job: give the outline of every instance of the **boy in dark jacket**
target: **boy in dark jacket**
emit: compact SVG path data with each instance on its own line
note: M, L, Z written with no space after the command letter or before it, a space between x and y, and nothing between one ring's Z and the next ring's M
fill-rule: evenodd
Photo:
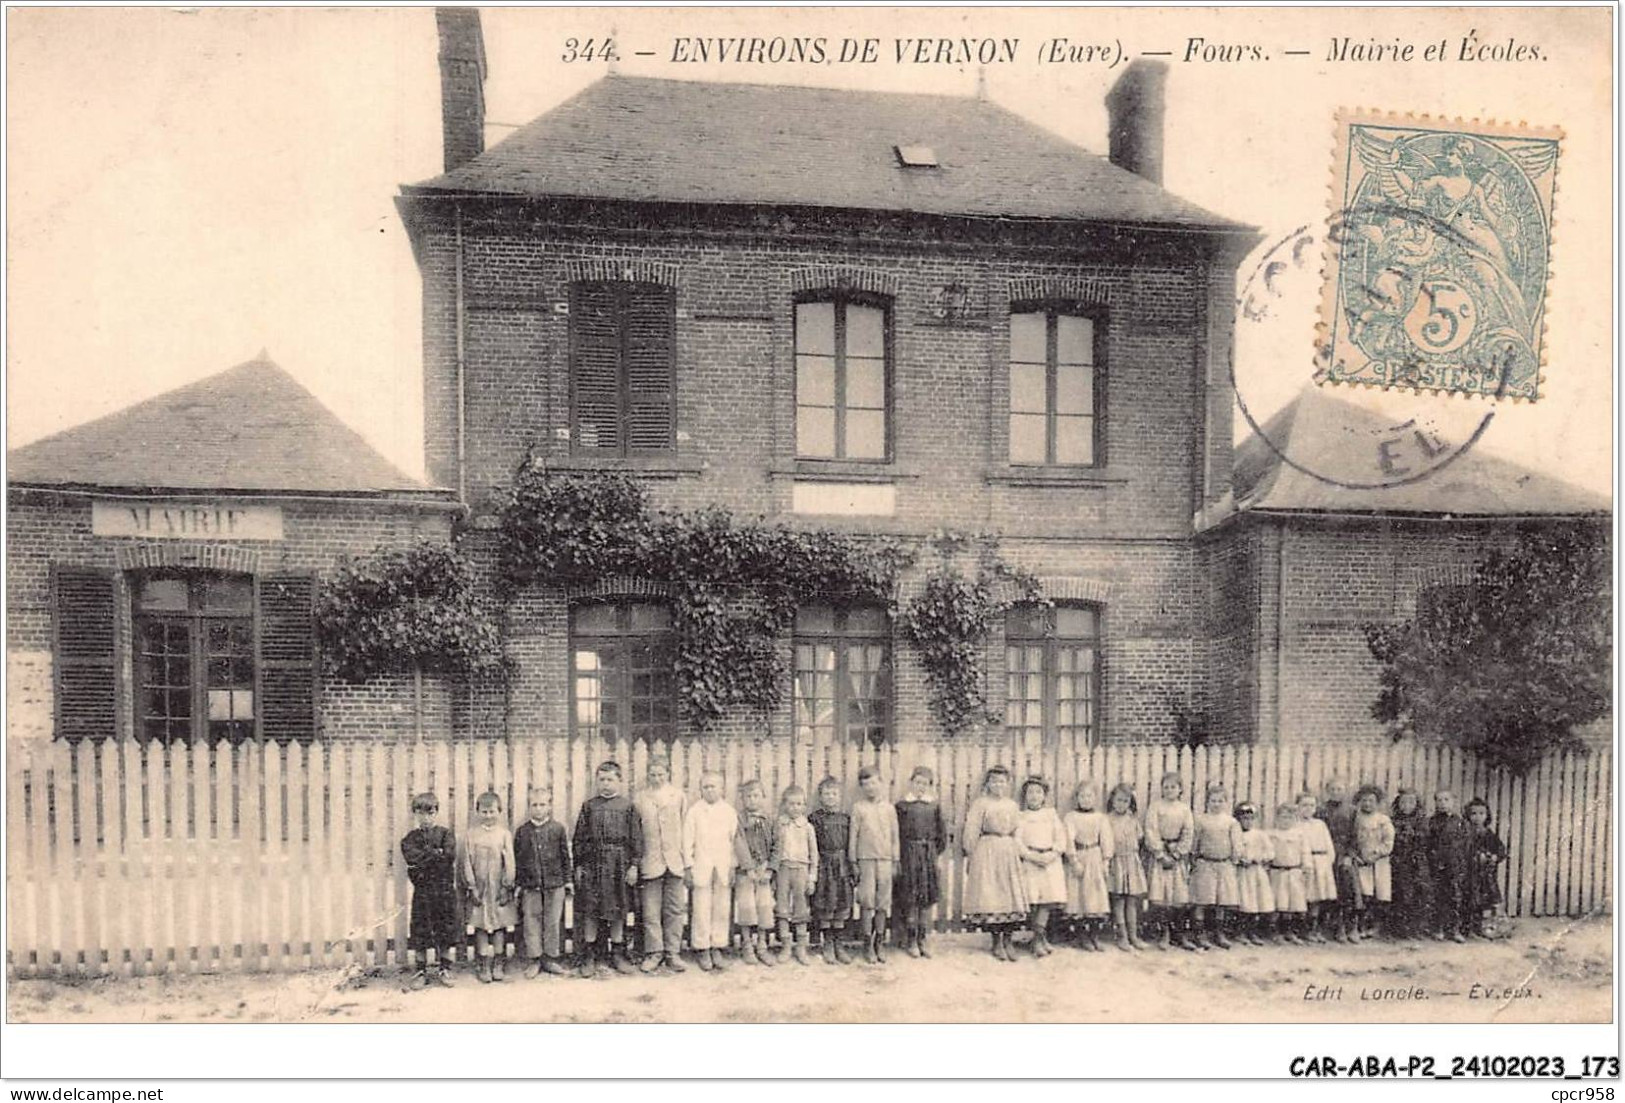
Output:
M416 826L403 837L400 844L409 879L413 887L409 925L409 952L415 955L418 967L410 983L412 987L422 988L432 983L450 987L449 959L451 947L463 939L455 875L456 844L452 831L435 823L439 802L433 793L422 793L412 798L411 807ZM428 957L431 948L436 953L436 969L430 973Z
M622 771L617 761L602 762L595 773L597 795L584 802L578 815L571 849L575 866L576 893L574 914L581 959L577 974L586 978L609 975L611 965L619 973L635 972L625 953L625 919L633 904L642 853L643 833L640 818L631 801L621 793ZM600 946L600 933L608 937Z
M1443 790L1435 795L1436 811L1429 824L1429 859L1435 902L1435 939L1466 942L1465 928L1472 857L1471 827L1458 811L1455 793Z
M568 972L561 962L564 901L571 870L568 839L564 826L551 818L552 790L544 786L535 786L528 791L528 819L519 826L514 835L516 882L519 891L524 953L532 960L524 976L533 979L544 971L555 976Z

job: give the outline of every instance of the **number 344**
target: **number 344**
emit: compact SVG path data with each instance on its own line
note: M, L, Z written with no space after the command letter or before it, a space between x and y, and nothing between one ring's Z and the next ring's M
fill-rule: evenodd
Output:
M615 41L612 37L579 39L574 37L566 39L561 57L562 63L587 62L614 62L620 60Z

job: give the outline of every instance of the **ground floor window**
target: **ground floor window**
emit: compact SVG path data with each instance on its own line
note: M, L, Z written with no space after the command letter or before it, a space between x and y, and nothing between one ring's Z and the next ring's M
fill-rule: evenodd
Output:
M884 610L877 608L838 609L830 606L807 606L798 611L794 631L794 722L798 738L843 739L880 746L892 739L891 702L890 623Z
M1040 734L1046 744L1062 741L1080 745L1092 744L1099 739L1100 677L1100 615L1096 607L1059 605L1049 612L1024 607L1009 612L1006 624L1006 697L1005 727L1012 735Z
M136 733L139 738L163 742L249 739L255 734L255 695L254 583L250 576L194 572L138 575L133 580Z
M676 702L670 610L662 604L629 602L580 605L571 611L570 622L572 721L574 733L609 740L671 741L676 735Z

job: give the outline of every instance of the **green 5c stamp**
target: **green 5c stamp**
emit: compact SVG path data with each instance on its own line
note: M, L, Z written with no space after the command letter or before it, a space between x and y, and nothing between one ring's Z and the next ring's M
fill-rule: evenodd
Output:
M1408 116L1343 114L1337 120L1337 147L1333 166L1332 223L1320 322L1318 381L1535 400L1542 384L1544 318L1550 271L1552 211L1560 133L1556 130Z

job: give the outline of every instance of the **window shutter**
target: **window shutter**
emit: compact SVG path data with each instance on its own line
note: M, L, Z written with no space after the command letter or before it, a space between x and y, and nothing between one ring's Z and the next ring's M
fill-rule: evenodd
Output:
M607 283L580 283L574 285L570 316L571 354L571 382L574 424L572 438L577 451L620 452L621 390L621 320L616 285Z
M55 736L68 741L114 738L116 731L115 625L116 621L114 573L103 569L53 566L51 575L55 682Z
M258 711L262 739L280 741L313 741L316 733L317 666L313 612L315 579L304 575L272 575L256 578Z
M675 301L672 289L654 284L635 284L627 287L624 318L628 409L626 422L628 452L668 451L674 447L674 422Z
M1109 404L1108 400L1109 384L1107 353L1108 319L1104 313L1097 311L1094 315L1094 339L1092 380L1094 404L1094 444L1093 467L1102 468L1107 465L1108 420Z

